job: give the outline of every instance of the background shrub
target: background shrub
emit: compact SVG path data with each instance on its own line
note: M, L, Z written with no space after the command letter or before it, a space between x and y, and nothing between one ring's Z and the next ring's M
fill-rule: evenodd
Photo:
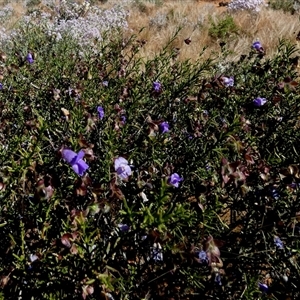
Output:
M225 17L219 20L215 21L211 18L210 21L209 35L214 38L217 38L222 39L230 37L230 36L238 34L238 30L239 30L238 26L236 25L232 16L230 15L226 15Z
M291 0L279 1L273 0L269 2L270 9L271 8L277 10L283 10L284 12L288 12L292 14L299 13L300 7L300 2L298 1Z

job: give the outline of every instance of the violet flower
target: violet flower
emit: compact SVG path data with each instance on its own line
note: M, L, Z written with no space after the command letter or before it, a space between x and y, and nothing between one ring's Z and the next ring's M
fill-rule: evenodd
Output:
M108 81L103 81L102 84L103 86L108 87L108 83L109 85Z
M124 115L120 116L120 123L123 125L125 125L126 121L126 117L127 116Z
M259 97L253 100L253 102L254 106L259 107L263 106L267 101L266 98L263 98Z
M98 115L100 120L102 120L104 117L104 110L102 106L98 106L97 109Z
M255 50L260 51L262 48L263 50L263 48L260 42L258 41L257 41L253 43L252 46Z
M77 175L82 176L89 167L87 163L83 160L85 153L83 150L80 150L78 154L75 152L69 149L63 149L62 152L62 156L65 161L70 164L72 168Z
M223 83L226 87L230 87L234 86L234 77L230 76L232 77L222 77Z
M262 293L267 293L269 290L269 288L267 284L262 283L258 283L258 284L260 291L264 292Z
M168 122L161 122L163 123L159 124L159 128L161 133L164 134L162 133L167 133L169 130L169 126Z
M31 53L28 53L26 57L27 62L30 64L31 64L35 61L34 60Z
M199 252L198 253L198 257L200 261L201 264L206 264L207 266L208 262L208 257L206 253L206 251L202 250Z
M3 88L3 84L1 82L0 84L0 90L4 89Z
M295 189L300 188L300 183L292 182L294 183L289 184L289 187L293 189Z
M118 223L118 228L123 232L129 231L130 228L131 227L126 224L124 224L120 223L119 225Z
M160 92L161 91L161 87L162 87L160 82L156 81L154 82L153 83L153 88L155 92Z
M277 236L274 237L274 242L277 248L282 249L284 249L284 247L283 243L279 237Z
M131 169L129 165L128 166L128 162L125 158L121 157L117 157L119 158L115 159L114 165L115 171L116 171L118 176L123 180L128 178L131 174Z
M178 175L177 173L173 173L173 175L172 173L168 180L168 184L169 184L175 187L178 187L180 182L183 181L183 178Z

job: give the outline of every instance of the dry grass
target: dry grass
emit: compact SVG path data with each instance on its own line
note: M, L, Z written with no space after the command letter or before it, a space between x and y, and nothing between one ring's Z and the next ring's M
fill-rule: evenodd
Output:
M135 0L128 7L130 14L128 21L129 22L130 34L137 33L144 26L144 30L139 34L139 38L148 41L141 51L141 55L145 57L153 57L154 53L158 52L179 26L183 27L172 46L180 49L180 53L179 58L184 59L189 58L194 60L204 47L208 48L205 55L207 57L212 53L220 53L219 40L211 38L208 33L210 25L209 18L217 20L225 16L227 12L225 7L218 7L219 1L195 1L189 0L179 1L169 0L161 1L161 5L145 0ZM247 53L254 40L259 39L264 46L269 56L273 54L280 38L285 38L293 42L296 41L296 34L298 33L299 17L295 15L286 14L281 11L276 11L265 8L258 14L250 14L247 12L240 12L232 14L235 22L240 28L238 36L232 36L226 40L227 48L233 52L227 59L235 59L244 53ZM15 12L14 17L7 23L10 28L18 18L25 13L26 9L23 1L18 1L11 4ZM121 3L117 0L108 0L105 4L100 1L98 5L104 8L108 8L117 3ZM189 45L185 44L183 40L190 37L192 41ZM0 5L6 4L8 1L0 0Z
M220 51L219 40L211 38L208 33L210 25L209 18L216 20L225 16L227 12L225 7L218 7L215 1L206 2L202 1L198 2L188 1L166 1L161 7L150 3L145 4L147 8L144 13L139 12L138 7L133 7L129 19L130 28L136 33L140 27L146 27L140 36L148 42L144 48L142 54L147 57L151 56L163 46L178 26L184 26L174 44L174 46L181 49L180 57L195 59L204 46L208 47L207 56L212 52L219 53ZM285 38L295 43L299 20L298 16L287 14L281 11L276 11L265 8L258 14L250 14L247 12L240 12L232 14L235 22L239 26L240 30L239 35L226 40L227 46L234 54L230 55L227 59L235 59L244 53L248 52L254 40L259 39L265 47L268 55L272 55L276 51L276 47L279 39ZM168 21L164 27L154 26L149 26L152 19L160 15L166 15ZM190 37L192 41L189 46L184 43L184 39Z

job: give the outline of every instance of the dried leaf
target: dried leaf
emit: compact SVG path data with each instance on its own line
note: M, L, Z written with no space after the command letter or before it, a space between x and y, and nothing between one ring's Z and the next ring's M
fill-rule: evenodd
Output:
M72 245L70 239L72 239L72 235L69 233L64 234L61 238L61 242L65 247L70 248L71 248Z
M6 186L3 182L0 182L0 192L5 190Z
M94 146L94 145L87 142L87 141L82 134L80 134L78 140L78 142L81 148L93 148Z
M191 38L189 37L188 39L187 37L184 41L188 46L191 42Z
M52 91L54 100L56 100L56 101L60 99L60 95L61 91L58 89L53 89Z
M110 183L110 187L111 193L110 197L112 198L115 197L121 200L124 199L124 195L121 190L117 185L116 182L116 178L113 178Z
M5 62L7 58L6 54L5 53L1 51L0 54L0 61Z
M3 288L6 286L10 279L10 276L2 276L0 283L0 287Z
M105 191L102 187L100 183L94 183L92 187L92 193L96 195L100 195Z
M78 252L77 246L73 243L70 249L70 253L76 255Z
M95 160L95 158L93 150L90 148L86 148L88 149L84 149L86 159L89 161L91 161Z

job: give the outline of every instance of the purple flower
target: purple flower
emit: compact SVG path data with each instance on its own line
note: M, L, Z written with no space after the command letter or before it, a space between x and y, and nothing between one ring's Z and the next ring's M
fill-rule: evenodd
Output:
M223 83L226 87L230 87L234 86L234 77L230 76L232 77L227 78L229 77L222 77L223 81Z
M74 171L74 172L80 176L82 176L89 167L85 161L83 159L85 152L82 150L80 150L78 154L71 150L67 149L63 149L62 151L62 155L63 159L69 163Z
M162 134L168 132L169 130L169 126L168 122L162 122L159 126L160 131Z
M253 43L252 46L255 50L260 52L263 51L263 48L260 42L258 41L257 41Z
M103 81L102 84L103 86L108 87L108 81Z
M126 224L122 224L121 222L119 225L118 223L118 228L123 232L125 232L129 230L131 228Z
M259 283L258 284L260 291L264 292L262 293L267 293L269 290L269 288L267 284Z
M206 251L202 250L199 252L198 253L198 257L200 261L201 264L208 264L208 257L206 253Z
M31 64L35 61L34 60L31 53L28 53L26 57L27 62L30 64Z
M128 162L125 158L121 157L119 157L115 160L114 164L115 170L120 178L123 180L128 178L131 174L131 169L129 165L128 166Z
M180 177L177 173L172 173L168 180L168 182L169 184L175 187L178 187L180 182L184 179Z
M300 183L299 183L294 182L290 184L289 187L293 189L295 189L300 187Z
M279 237L277 236L274 237L274 242L277 248L278 247L280 249L284 249L284 247L283 243Z
M253 102L254 106L259 107L263 106L267 101L266 98L263 98L259 97L253 100Z
M153 83L153 88L155 92L160 92L161 91L161 87L162 87L160 82L156 81L154 82Z
M120 118L120 123L123 125L125 125L126 121L126 116L124 115L123 114Z
M104 118L104 110L102 106L98 106L97 109L98 115L101 120Z
M0 90L4 89L3 88L3 84L1 82L0 84Z

